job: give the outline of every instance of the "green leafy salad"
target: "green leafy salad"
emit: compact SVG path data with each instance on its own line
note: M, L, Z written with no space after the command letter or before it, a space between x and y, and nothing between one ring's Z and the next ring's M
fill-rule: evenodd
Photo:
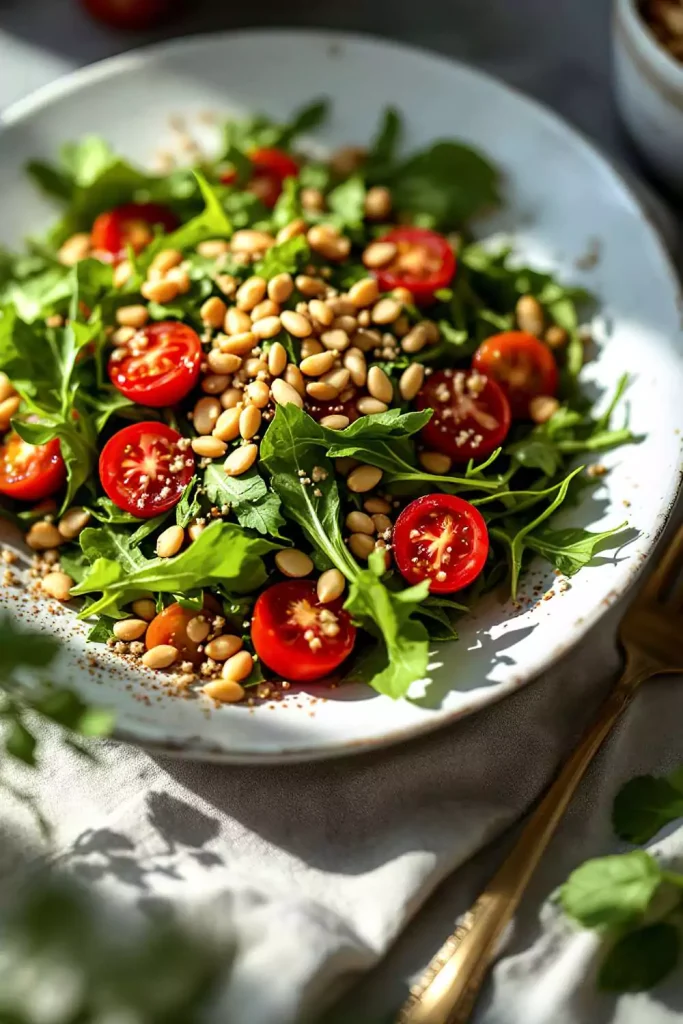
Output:
M57 165L35 162L27 169L38 186L63 206L61 219L22 256L0 251L0 491L3 513L27 530L27 544L35 553L31 587L58 602L81 597L80 616L92 623L90 638L151 669L167 670L175 687L226 702L314 681L360 680L395 699L426 678L430 644L457 639L455 622L481 593L500 586L515 600L525 560L539 554L566 577L582 569L616 532L553 527L552 516L563 504L576 502L590 477L577 462L632 439L628 426L613 425L614 408L627 382L617 382L608 410L594 416L577 380L585 357L580 321L590 296L473 239L468 226L499 203L499 172L478 151L449 140L405 156L400 116L388 109L369 147L340 149L326 161L309 158L299 140L327 117L327 103L317 101L283 126L261 116L224 125L220 155L155 175L129 165L97 137L64 146Z

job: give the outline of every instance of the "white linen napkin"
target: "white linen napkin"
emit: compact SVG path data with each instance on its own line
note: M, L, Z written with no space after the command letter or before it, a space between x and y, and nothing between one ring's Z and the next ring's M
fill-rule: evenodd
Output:
M513 697L448 729L386 752L338 761L269 768L221 767L152 757L142 751L112 743L102 744L100 765L91 765L50 742L49 770L28 777L55 827L56 862L136 916L161 900L223 933L235 927L240 951L211 1019L222 1024L278 1024L314 1020L371 1024L389 1020L406 993L408 981L440 945L505 852L509 840L500 834L529 807L596 708L619 666L613 639L617 610L612 610L573 654ZM476 1020L483 1024L603 1024L680 1020L654 998L624 997L618 1004L595 996L591 974L596 944L592 935L577 933L546 903L539 919L539 905L581 860L610 850L609 804L620 782L640 771L665 771L681 760L679 724L683 716L683 686L663 679L644 690L585 783L523 906L511 940L482 999ZM0 890L11 891L26 867L27 849L40 850L39 837L30 817L19 805L7 804L3 812L3 842L0 848ZM454 875L417 924L412 918L439 883L493 839L494 844ZM384 967L333 1007L336 997L381 960L401 931L405 933ZM683 849L683 831L667 840L674 851Z

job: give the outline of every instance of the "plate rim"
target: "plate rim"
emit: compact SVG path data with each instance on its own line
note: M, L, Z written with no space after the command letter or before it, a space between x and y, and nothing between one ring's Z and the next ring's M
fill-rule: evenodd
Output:
M493 83L534 110L536 116L571 138L602 174L607 173L627 204L628 212L640 220L666 269L675 302L683 309L683 292L675 264L656 223L629 180L594 140L548 105L489 72L426 47L381 37L375 34L331 29L278 27L265 29L251 28L182 36L137 47L67 72L11 104L0 114L0 137L15 124L29 120L33 114L86 87L94 81L105 80L177 51L216 45L241 38L255 41L287 37L292 41L311 40L320 45L335 43L387 50L396 53L418 55L445 68L454 67L475 82ZM539 676L570 653L606 613L632 589L650 561L674 509L681 490L683 467L682 463L672 477L640 557L611 593L611 601L598 601L573 629L567 642L550 646L525 672L496 687L482 707L463 707L398 728L384 736L331 743L323 748L307 747L271 752L233 752L215 747L215 742L205 743L200 735L176 741L141 736L134 728L116 726L111 738L158 754L213 763L267 765L319 761L357 754L367 754L423 736L495 704L535 681Z

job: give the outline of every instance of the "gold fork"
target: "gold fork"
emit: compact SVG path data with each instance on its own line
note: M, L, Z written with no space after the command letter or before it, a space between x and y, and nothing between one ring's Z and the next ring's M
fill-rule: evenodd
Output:
M624 673L601 707L596 720L589 728L526 824L515 846L499 870L429 965L423 977L413 988L397 1019L397 1024L464 1024L469 1018L502 934L512 917L531 878L588 766L643 682L659 674L683 671L683 524L654 571L622 619L618 637L626 655Z

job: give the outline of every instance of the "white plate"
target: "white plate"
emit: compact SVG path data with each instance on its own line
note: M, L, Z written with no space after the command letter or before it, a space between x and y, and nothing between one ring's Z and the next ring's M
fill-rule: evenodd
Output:
M614 468L596 495L566 517L572 523L602 528L628 520L640 536L616 556L578 574L569 590L520 613L489 598L461 623L461 640L433 654L437 667L429 706L380 697L363 688L342 688L325 701L295 695L276 707L226 707L209 712L200 701L170 698L147 676L114 662L94 667L101 648L87 648L70 612L55 618L33 602L11 601L16 614L67 636L60 676L89 697L115 707L120 738L200 758L261 763L327 757L397 742L482 708L525 684L575 643L635 578L660 531L676 494L683 420L683 364L676 279L659 239L622 179L581 137L549 112L484 75L438 57L390 43L327 33L268 31L190 39L117 58L69 76L10 109L0 140L0 222L3 242L15 244L28 232L40 230L51 212L38 198L21 170L28 158L53 156L62 142L93 131L104 135L125 154L146 162L168 137L167 116L177 112L193 119L206 108L236 114L261 109L279 118L320 93L335 98L334 115L321 139L331 145L368 140L386 103L395 104L406 115L409 146L420 146L439 136L461 138L481 148L503 168L507 183L507 205L494 227L512 232L518 253L596 291L603 303L598 329L603 351L587 376L610 391L624 369L635 375L629 395L634 430L647 436L641 444L620 449L601 460ZM525 582L526 593L545 592L556 578L542 563ZM576 261L597 238L602 258L590 273L577 270Z

